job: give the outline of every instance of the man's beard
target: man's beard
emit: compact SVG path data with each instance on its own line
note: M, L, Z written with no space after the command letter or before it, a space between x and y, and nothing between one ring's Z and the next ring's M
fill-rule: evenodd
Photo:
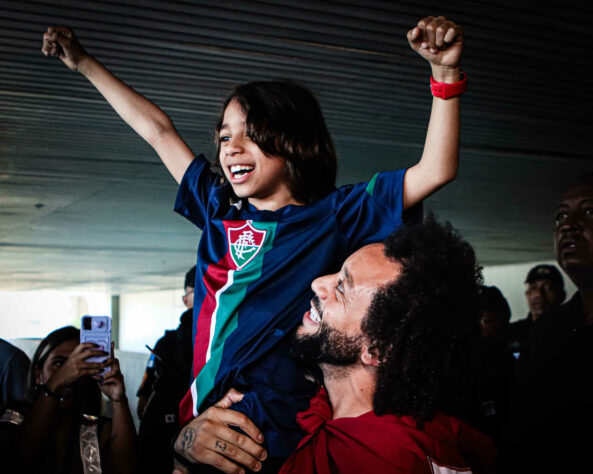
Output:
M342 367L354 365L359 359L361 351L363 336L350 336L336 329L330 327L326 324L322 322L320 328L315 334L298 336L298 334L294 334L291 345L291 355L296 360L310 366L313 365L325 364Z

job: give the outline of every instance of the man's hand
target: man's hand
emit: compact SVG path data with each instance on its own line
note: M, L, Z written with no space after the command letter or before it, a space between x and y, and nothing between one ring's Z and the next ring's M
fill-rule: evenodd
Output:
M79 68L84 59L91 57L84 49L76 37L74 33L70 28L57 26L50 26L47 31L43 35L42 53L46 56L56 56L66 64L72 71L79 71Z
M260 443L263 442L263 435L250 419L243 414L231 409L226 408L242 398L241 394L232 388L215 406L209 408L182 429L174 445L175 451L191 463L198 463L211 465L226 473L244 473L246 467L253 471L259 471L262 466L261 462L266 459L267 453ZM184 473L188 471L177 462L175 468L178 473ZM239 427L246 435L236 432L231 426Z
M430 16L419 21L416 27L407 32L407 36L410 46L423 57L430 62L435 80L445 82L455 82L459 80L459 69L463 44L463 28L442 16L436 17Z

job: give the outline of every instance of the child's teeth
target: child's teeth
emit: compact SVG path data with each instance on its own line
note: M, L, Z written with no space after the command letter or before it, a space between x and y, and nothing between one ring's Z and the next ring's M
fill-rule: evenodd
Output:
M240 174L241 176L253 170L253 167L240 165L234 165L230 167L231 173L235 175L239 175Z

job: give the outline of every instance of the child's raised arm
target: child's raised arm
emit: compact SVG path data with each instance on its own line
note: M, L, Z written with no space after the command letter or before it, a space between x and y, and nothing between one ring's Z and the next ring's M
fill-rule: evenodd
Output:
M58 56L71 70L80 72L92 83L121 117L144 139L153 147L177 182L180 182L194 155L187 145L177 133L171 120L161 109L118 79L91 55L84 50L71 29L64 27L49 27L43 36L42 52L47 56Z
M404 209L413 206L455 178L457 173L459 161L459 120L460 98L458 96L445 99L434 97L423 153L419 162L408 169L404 178L403 201ZM431 63L432 77L436 82L455 83L460 81L460 64L463 40L463 32L461 27L441 16L436 18L431 16L420 20L416 26L408 32L407 37L411 47Z

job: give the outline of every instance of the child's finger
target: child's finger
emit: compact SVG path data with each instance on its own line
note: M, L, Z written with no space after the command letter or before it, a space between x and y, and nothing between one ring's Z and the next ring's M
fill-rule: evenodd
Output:
M59 43L57 41L57 34L52 32L49 32L44 34L44 45L47 46L47 50L50 55L55 55L59 52L60 46L59 48Z
M441 24L436 27L435 36L435 46L440 49L443 46L444 42L445 31L447 30L447 25L445 24Z
M64 53L64 49L68 50L70 48L73 36L72 30L66 27L50 26L47 31L43 36L44 40L44 45L47 40L49 47L45 49L49 55L59 56Z
M72 41L72 33L69 28L61 27L56 28L56 41L60 46L65 48L70 49Z
M437 27L436 32L436 46L440 49L446 47L447 43L445 40L446 33L447 35L451 29L454 31L455 23L448 21L442 23Z
M438 22L434 20L426 24L426 41L428 45L428 48L432 50L436 48L436 33Z
M44 38L43 41L42 46L42 50L46 56L50 54L51 54L52 49L55 48L55 43L49 39Z
M409 43L413 43L417 41L420 35L420 30L417 26L408 31L407 36Z
M433 17L428 17L418 21L417 25L418 31L416 42L420 42L420 46L422 49L426 49L429 47L428 42L427 26L433 19Z
M455 41L461 41L463 38L463 28L460 26L453 24L447 31L444 37L444 42L450 44L454 42Z

